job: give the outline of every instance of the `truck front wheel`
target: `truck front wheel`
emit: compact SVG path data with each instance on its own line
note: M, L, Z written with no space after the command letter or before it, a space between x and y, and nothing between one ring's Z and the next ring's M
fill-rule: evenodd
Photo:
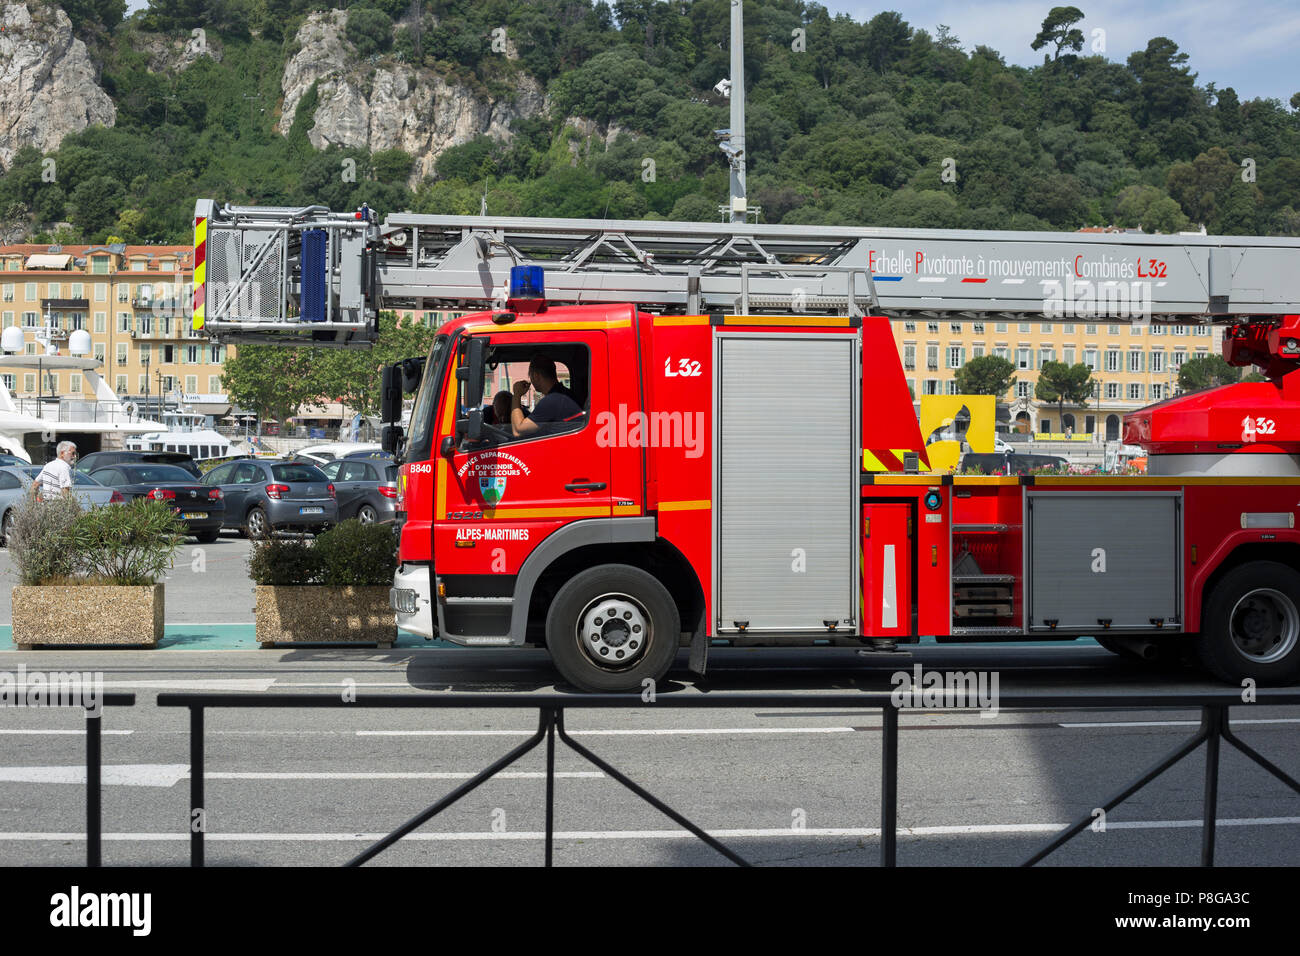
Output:
M546 642L553 661L562 676L576 687L593 692L641 691L643 679L662 680L674 661L680 638L680 621L676 605L668 591L656 578L641 569L626 565L601 565L576 574L558 592L546 615Z
M1197 650L1203 665L1221 679L1236 683L1248 678L1267 684L1289 684L1300 680L1300 573L1285 565L1268 561L1255 561L1233 568L1215 585L1206 603Z

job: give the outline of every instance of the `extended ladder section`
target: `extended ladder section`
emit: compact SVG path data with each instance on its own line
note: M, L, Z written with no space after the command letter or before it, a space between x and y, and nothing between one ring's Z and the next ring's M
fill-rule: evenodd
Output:
M714 311L734 313L885 314L898 318L1036 318L1242 322L1300 312L1300 239L1285 238L1012 232L446 216L394 214L378 225L367 212L340 215L317 207L290 209L224 206L202 200L196 209L196 263L208 262L205 282L196 274L196 317L215 338L363 346L373 341L378 309L505 309L511 266L540 265L546 269L546 299L555 304L635 303L648 311L693 314Z

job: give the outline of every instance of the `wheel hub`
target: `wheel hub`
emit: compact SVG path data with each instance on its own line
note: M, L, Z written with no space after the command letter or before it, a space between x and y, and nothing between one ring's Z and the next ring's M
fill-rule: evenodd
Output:
M1240 653L1259 663L1266 663L1283 658L1293 649L1300 637L1300 612L1289 596L1271 588L1262 588L1250 592L1242 597L1234 608L1230 620L1231 635L1234 645Z
M649 618L647 613L638 602L625 594L606 594L590 602L579 616L576 637L585 654L601 667L620 669L637 660L643 654L650 636Z

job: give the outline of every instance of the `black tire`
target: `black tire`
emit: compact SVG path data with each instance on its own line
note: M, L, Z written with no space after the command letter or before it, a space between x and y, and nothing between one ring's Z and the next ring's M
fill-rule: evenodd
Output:
M660 682L673 663L679 646L681 629L677 607L667 589L653 575L633 566L610 564L588 569L574 576L559 590L546 615L546 642L553 661L562 676L575 687L592 692L640 691L645 678ZM628 655L626 664L619 663L619 654ZM606 619L605 611L614 610L615 615ZM580 634L580 623L587 623Z
M1300 572L1272 561L1253 561L1228 571L1214 586L1205 602L1201 632L1197 638L1196 649L1202 665L1220 679L1236 684L1248 678L1262 684L1293 684L1300 680Z
M0 544L7 548L9 544L9 539L12 533L14 523L15 519L12 510L4 512L3 519L0 519Z
M198 542L205 544L213 543L218 540L221 528L208 529L196 532L195 536Z
M269 537L272 531L265 510L259 506L255 506L247 514L243 528L245 534L251 540L263 540Z

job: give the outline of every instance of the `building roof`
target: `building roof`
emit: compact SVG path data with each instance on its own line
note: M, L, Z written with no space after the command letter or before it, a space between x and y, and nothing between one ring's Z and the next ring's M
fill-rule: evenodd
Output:
M105 254L121 257L127 261L144 257L155 263L162 258L174 258L183 270L192 269L193 249L186 245L55 245L35 243L19 243L0 246L0 258L18 256L25 257L27 268L44 269L65 269L74 260L83 260L90 255ZM45 264L54 259L61 260L61 265ZM128 267L118 271L130 271Z

